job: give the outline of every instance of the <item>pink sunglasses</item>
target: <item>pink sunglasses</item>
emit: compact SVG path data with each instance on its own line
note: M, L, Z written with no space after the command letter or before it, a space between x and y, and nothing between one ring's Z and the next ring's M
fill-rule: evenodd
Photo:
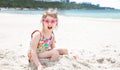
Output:
M58 21L55 19L51 20L47 19L43 19L43 23L44 22L48 24L49 23L53 24Z

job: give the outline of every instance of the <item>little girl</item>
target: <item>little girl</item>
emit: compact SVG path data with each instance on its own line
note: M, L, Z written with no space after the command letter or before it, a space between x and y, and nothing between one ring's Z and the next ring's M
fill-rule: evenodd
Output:
M32 37L31 43L31 47L28 57L29 55L29 59L33 61L35 64L37 68L37 70L43 70L43 68L39 60L39 58L50 58L50 60L55 61L53 60L58 60L60 54L61 55L68 54L68 51L65 49L54 49L55 47L55 37L53 31L58 25L58 23L57 10L55 9L51 9L51 8L49 9L44 13L42 17L42 22L41 20L43 27L41 31L40 30L36 30L32 33L31 37Z

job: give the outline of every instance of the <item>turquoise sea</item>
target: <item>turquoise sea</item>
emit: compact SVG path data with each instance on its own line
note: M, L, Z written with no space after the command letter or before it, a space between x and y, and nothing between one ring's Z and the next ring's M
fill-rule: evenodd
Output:
M80 9L82 10L78 9L73 9L71 10L59 10L59 14L62 15L67 16L71 16L84 17L100 18L109 18L116 19L120 19L120 10L112 10L108 9L104 10L88 10ZM34 15L41 14L45 11L43 10L0 10L0 13L6 13L19 14L29 14Z

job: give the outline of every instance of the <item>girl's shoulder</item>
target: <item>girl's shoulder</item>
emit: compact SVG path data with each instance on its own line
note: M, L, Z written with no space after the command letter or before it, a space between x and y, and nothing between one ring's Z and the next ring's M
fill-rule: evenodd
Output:
M40 38L41 34L42 34L40 30L34 30L31 34L31 38L33 38L33 36L39 36Z

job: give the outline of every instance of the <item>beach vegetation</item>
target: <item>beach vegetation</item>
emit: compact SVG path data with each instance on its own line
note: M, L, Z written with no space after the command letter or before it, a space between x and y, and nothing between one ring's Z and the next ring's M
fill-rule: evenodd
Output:
M108 8L104 7L100 7L100 5L99 4L95 5L90 3L82 3L68 2L60 2L56 1L52 2L54 1L50 2L46 2L42 0L41 1L33 0L0 0L0 7L15 8L22 8L20 9L25 8L30 8L35 9L44 8L48 8L53 7L51 8L65 9L114 9L112 8L106 7Z

